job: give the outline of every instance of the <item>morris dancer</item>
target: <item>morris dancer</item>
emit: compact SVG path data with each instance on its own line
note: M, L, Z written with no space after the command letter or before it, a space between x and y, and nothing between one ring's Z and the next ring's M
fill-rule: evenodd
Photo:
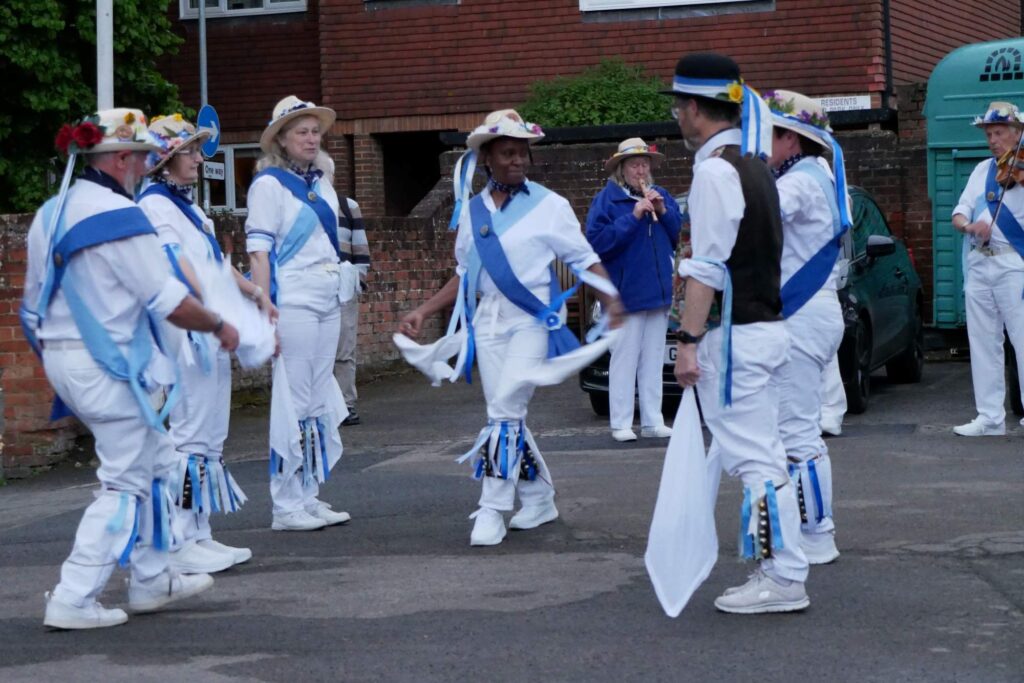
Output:
M714 602L720 611L744 614L803 610L810 604L804 586L808 570L807 561L799 546L800 516L794 487L790 485L785 453L778 431L779 394L773 380L789 353L789 339L781 316L780 263L782 244L779 199L769 169L759 157L768 151L771 141L771 115L757 93L742 84L739 67L728 56L706 53L686 55L678 62L672 88L675 112L686 145L696 151L689 203L693 257L682 262L679 274L687 278L675 373L682 387L697 385L705 422L713 435L712 451L719 454L726 472L743 480L744 496L741 511L741 554L760 563L747 584L728 590ZM704 334L710 306L716 299L721 307L722 325Z
M227 546L211 538L210 512L235 512L247 499L223 462L223 447L227 436L230 416L231 358L209 334L189 333L178 354L182 396L170 414L170 433L179 457L175 494L178 509L176 530L180 543L171 553L171 566L184 573L217 572L252 558L250 549ZM162 149L149 157L151 184L140 196L139 205L155 227L173 272L195 297L204 301L204 284L213 281L224 259L211 221L192 200L202 158L200 148L211 132L199 132L179 114L152 118L149 129L151 141ZM235 272L237 283L243 293L274 317L277 313L264 291Z
M458 226L456 245L457 274L440 291L400 321L399 332L417 338L426 318L455 303L457 312L464 311L468 335L460 357L469 380L474 356L477 361L487 404L488 424L464 459L473 458L475 478L481 479L483 489L470 538L471 546L499 545L507 533L502 512L512 510L517 490L523 507L510 520L511 529L531 529L556 519L555 491L549 469L525 423L527 407L536 385L522 381L547 358L567 352L579 345L559 315L568 292L561 295L551 264L556 257L579 272L586 281L598 283L586 271L596 274L606 283L607 275L582 233L569 201L525 177L531 158L529 144L544 137L540 127L526 122L512 109L493 112L468 136L469 151L457 168L457 204L453 220ZM477 154L488 175L488 183L479 195L467 200ZM599 294L610 319L617 322L621 304L607 283Z
M631 138L622 142L604 166L611 176L606 185L594 198L587 218L586 237L601 258L620 294L627 313L612 351L609 367L609 391L610 423L613 439L621 442L637 440L632 428L635 396L639 396L641 437L668 438L672 432L664 423L662 412L663 371L669 307L672 302L674 252L679 239L681 220L679 207L667 190L652 183L651 168L660 163L664 156L639 138Z
M174 382L174 367L152 334L164 319L181 328L212 333L226 350L236 348L238 331L189 295L184 285L169 276L154 228L132 199L132 192L145 173L146 154L158 149L148 141L145 115L135 109L110 109L63 128L57 138L58 147L70 155L60 193L37 212L28 235L28 263L22 318L27 338L40 353L47 376L56 391L55 416L75 414L94 434L101 488L83 514L71 554L62 566L60 582L47 598L44 626L63 629L101 628L126 622L124 610L104 608L97 600L116 565L130 565L129 606L133 612L149 612L207 589L214 581L208 574L179 575L167 567L173 502L167 487L177 463L173 444L161 425L178 392L172 387L161 413L151 407L157 390ZM85 173L69 188L76 154L86 155Z
M763 95L772 112L774 131L772 151L768 163L776 179L782 213L783 243L781 278L782 315L792 343L789 360L781 367L779 383L779 429L798 499L802 525L801 546L810 564L826 564L838 558L832 515L832 469L827 446L821 437L822 376L835 358L845 327L836 290L841 237L851 224L842 150L831 134L827 115L817 102L797 92L777 90Z
M1024 377L1024 245L1024 190L1011 173L1006 186L997 182L1000 169L1015 163L1024 127L1024 116L1013 103L992 102L983 116L976 117L972 125L983 128L993 158L982 161L974 169L952 215L953 228L964 234L964 288L973 385L977 415L971 422L954 427L953 432L962 437L1005 435L1005 417L1004 326L1016 354L1018 374Z
M246 230L253 282L271 295L279 310L280 357L275 362L271 416L270 490L273 501L273 530L306 531L348 522L351 516L318 499L319 489L341 457L343 448L338 428L348 413L332 369L338 344L341 303L352 298L357 278L342 278L342 266L353 269L354 265L340 263L338 236L339 199L330 183L321 181L330 159L321 149L321 139L335 121L335 111L289 96L278 102L259 143L264 153L257 165L258 172L248 192Z

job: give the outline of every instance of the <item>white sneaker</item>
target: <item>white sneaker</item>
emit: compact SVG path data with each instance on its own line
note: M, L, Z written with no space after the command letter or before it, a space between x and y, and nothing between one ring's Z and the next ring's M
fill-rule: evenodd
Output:
M227 569L235 564L233 556L227 553L203 547L193 541L168 554L170 568L176 572L184 574L207 574L219 572Z
M333 511L330 504L317 500L315 503L307 507L305 511L311 516L324 521L327 526L342 524L349 522L351 518L348 512L341 511L337 512Z
M612 430L612 438L618 442L631 442L637 440L637 436L633 430L626 428L628 429Z
M292 512L280 514L274 514L271 529L277 531L308 531L321 529L327 526L327 522L322 519L313 516L309 514L304 510L298 510Z
M838 558L840 553L835 543L834 532L812 533L802 532L800 545L810 565L818 565L829 564Z
M167 605L196 595L210 588L214 582L213 578L207 574L198 574L190 575L165 572L154 579L145 583L129 581L129 607L133 613L140 613L156 611Z
M123 609L106 609L98 601L84 607L77 607L61 601L52 596L51 592L46 592L44 596L46 601L46 607L43 625L53 629L64 629L69 630L103 628L119 625L127 622L128 616Z
M559 513L552 499L544 504L539 505L525 506L518 511L511 519L509 525L509 529L514 529L523 530L532 529L552 521L558 518Z
M770 613L800 611L809 606L810 602L803 582L791 582L789 586L783 586L768 576L760 568L749 577L747 584L727 590L713 602L718 610L729 613L746 614Z
M653 427L641 427L641 437L646 438L668 438L672 436L672 428L664 425Z
M205 549L210 550L231 556L235 565L246 562L252 558L252 551L248 548L228 546L211 538L197 542L197 545Z
M835 436L840 436L842 433L841 423L822 420L819 425L821 433L824 435Z
M987 422L979 416L970 422L953 428L953 432L958 435L967 437L986 436L1001 436L1005 435L1005 424L994 425Z
M468 518L476 520L471 533L470 546L490 546L500 544L506 534L504 519L501 513L495 510L481 507Z

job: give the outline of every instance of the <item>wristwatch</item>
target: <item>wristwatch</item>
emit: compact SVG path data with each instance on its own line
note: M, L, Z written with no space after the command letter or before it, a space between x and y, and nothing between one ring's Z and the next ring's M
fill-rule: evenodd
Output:
M705 334L705 331L698 335L693 335L680 328L675 334L676 339L679 343L686 344L697 344L701 341Z
M212 330L213 335L219 334L223 328L224 324L223 317L216 313L216 322Z

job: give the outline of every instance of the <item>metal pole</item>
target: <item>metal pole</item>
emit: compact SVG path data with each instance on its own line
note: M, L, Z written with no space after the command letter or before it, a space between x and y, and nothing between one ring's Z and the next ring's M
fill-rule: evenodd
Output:
M200 97L201 107L208 103L207 80L206 22L206 0L198 0L199 49L200 79ZM204 211L208 214L210 210L210 191L209 182L206 178L204 172L202 190Z
M113 0L96 0L96 33L97 55L97 110L113 109Z

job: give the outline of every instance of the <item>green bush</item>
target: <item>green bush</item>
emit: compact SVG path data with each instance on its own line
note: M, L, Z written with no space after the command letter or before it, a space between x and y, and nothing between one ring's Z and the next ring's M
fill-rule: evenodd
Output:
M664 86L660 79L646 75L641 67L629 65L620 58L602 60L599 64L571 77L560 76L552 80L534 82L530 87L530 96L518 110L526 120L550 127L618 124L669 120L669 98L658 93Z

